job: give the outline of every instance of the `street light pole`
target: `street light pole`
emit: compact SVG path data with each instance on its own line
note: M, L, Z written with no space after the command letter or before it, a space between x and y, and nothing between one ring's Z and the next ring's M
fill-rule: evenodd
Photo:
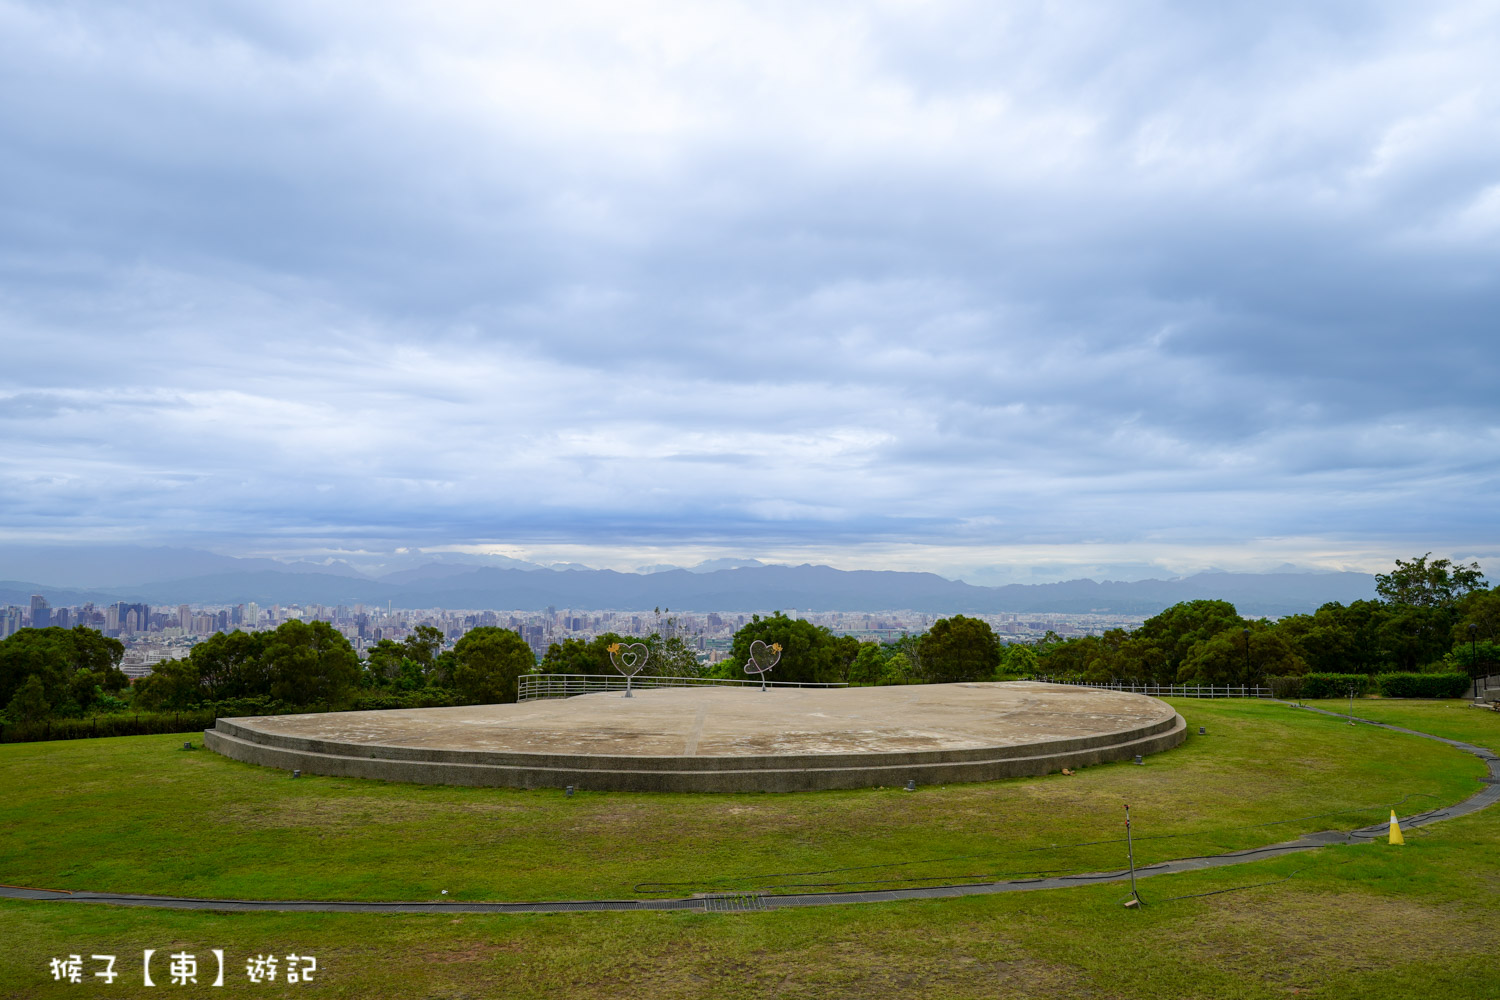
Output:
M1250 643L1250 638L1251 632L1247 627L1242 630L1245 642L1245 659L1246 665L1243 680L1244 685L1248 685L1251 674Z
M1474 623L1469 623L1468 630L1471 640L1471 661L1470 668L1473 681L1473 696L1476 700L1479 696L1478 685L1478 666L1476 650L1477 646L1477 636L1478 626Z

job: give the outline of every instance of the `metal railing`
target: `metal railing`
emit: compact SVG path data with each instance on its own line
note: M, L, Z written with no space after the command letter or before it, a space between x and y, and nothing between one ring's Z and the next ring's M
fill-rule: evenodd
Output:
M1269 686L1223 685L1179 685L1137 684L1118 682L1103 682L1097 683L1041 677L1036 679L1051 683L1137 693L1160 697L1215 698L1273 698L1272 690Z
M525 674L518 678L518 702L546 698L565 698L583 694L626 690L626 676L617 675L548 674ZM630 678L631 689L730 686L752 686L758 689L762 683L759 679L749 680L676 676L658 676L636 675ZM847 683L776 681L767 681L765 686L787 688L847 688Z

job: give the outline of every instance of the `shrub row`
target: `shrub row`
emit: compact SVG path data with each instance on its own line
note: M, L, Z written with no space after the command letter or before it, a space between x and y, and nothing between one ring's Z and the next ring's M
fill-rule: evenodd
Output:
M456 706L465 703L454 690L439 687L431 687L408 692L368 691L356 697L350 706L350 710L376 710Z
M1386 673L1373 676L1358 674L1312 673L1299 677L1274 677L1269 679L1273 694L1282 699L1298 698L1317 699L1347 697L1352 686L1356 695L1374 693L1393 698L1454 698L1463 696L1472 682L1463 673Z
M36 721L9 723L0 718L0 743L11 743L200 731L214 726L218 718L309 713L328 710L323 706L292 706L280 701L256 696L207 703L192 709L102 715L80 718L54 718ZM461 703L456 692L443 688L432 688L409 692L374 691L362 693L347 708L351 710L378 710L453 706Z
M1461 697L1470 690L1471 680L1467 675L1460 673L1423 674L1419 673L1387 673L1378 675L1376 679L1380 694L1387 697L1398 698L1454 698Z
M1339 698L1347 696L1352 686L1355 696L1360 696L1370 693L1375 688L1375 677L1363 674L1309 673L1301 677L1301 688L1298 696L1308 699Z
M0 722L0 743L9 743L187 732L204 730L213 726L217 716L213 710L192 710L177 712L149 712L80 718L59 718L28 722L10 723Z

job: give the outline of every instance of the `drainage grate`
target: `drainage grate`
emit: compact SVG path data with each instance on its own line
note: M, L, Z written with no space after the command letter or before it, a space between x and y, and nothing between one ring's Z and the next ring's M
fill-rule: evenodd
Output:
M762 893L707 894L703 899L703 908L709 912L733 912L766 910L765 897Z

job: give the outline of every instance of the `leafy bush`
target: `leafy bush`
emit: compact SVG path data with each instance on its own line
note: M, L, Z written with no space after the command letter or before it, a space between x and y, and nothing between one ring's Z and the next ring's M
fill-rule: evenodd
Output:
M214 711L192 711L105 715L89 718L57 718L0 725L0 743L9 743L200 731L214 726L217 717Z
M1301 676L1274 676L1267 679L1275 698L1283 700L1294 700L1303 696L1305 678Z
M1452 698L1461 697L1470 689L1471 680L1463 673L1434 673L1430 674L1408 673L1385 673L1375 677L1379 693L1386 697L1399 698Z
M1357 696L1367 694L1371 689L1373 680L1370 676L1361 674L1310 673L1304 676L1301 697L1311 699L1346 697L1352 685Z
M358 696L350 706L352 710L361 711L455 706L461 703L456 692L449 689L437 687L403 692L381 691L372 691Z

